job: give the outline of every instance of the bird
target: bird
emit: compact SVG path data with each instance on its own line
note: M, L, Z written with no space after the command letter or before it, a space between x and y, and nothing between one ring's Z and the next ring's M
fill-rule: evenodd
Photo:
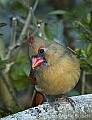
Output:
M70 50L66 47L65 46L58 43L53 40L47 40L37 37L30 36L28 40L29 46L29 51L31 62L31 68L29 76L29 78L31 82L31 84L35 86L35 88L32 99L31 104L30 106L33 107L38 106L36 105L42 104L45 98L45 95L49 95L51 96L55 95L64 94L72 90L78 82L80 77L80 66L79 62L77 58L72 52L71 50Z

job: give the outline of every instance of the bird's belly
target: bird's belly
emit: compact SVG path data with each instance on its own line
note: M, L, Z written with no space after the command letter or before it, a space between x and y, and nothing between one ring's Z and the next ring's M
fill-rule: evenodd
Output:
M48 82L50 83L48 86L48 83L44 83L40 85L41 84L39 84L35 86L36 90L42 93L49 95L54 95L63 94L71 90L72 88L73 90L73 88L76 84L76 82L75 82L71 84L66 81L63 81L62 78L60 83L59 81L55 82L53 80L53 83Z
M80 75L80 66L78 62L79 61L75 61L71 59L72 58L66 56L66 57L61 58L58 62L59 63L51 64L50 64L44 67L41 67L43 68L39 70L36 77L37 79L37 85L35 86L37 90L38 91L44 93L48 95L57 95L61 93L62 94L67 92L74 88L74 87L77 83L79 79Z
M56 70L54 71L53 69L53 71L48 73L47 70L45 75L45 71L43 75L42 73L37 76L38 80L37 78L37 85L35 86L36 90L42 93L49 95L56 95L65 93L69 91L74 88L74 87L78 81L80 72L77 71L79 70L72 71L72 73L68 71L67 73L67 71L63 73L63 70L55 72Z

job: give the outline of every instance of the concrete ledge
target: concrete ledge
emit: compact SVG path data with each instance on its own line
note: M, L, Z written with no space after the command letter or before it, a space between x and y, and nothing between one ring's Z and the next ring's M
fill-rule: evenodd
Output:
M74 101L76 105L75 104L75 109L73 109L73 107L69 103L62 101L61 97L59 100L58 100L54 102L54 107L51 107L49 104L45 103L36 107L25 110L26 111L19 112L15 114L8 116L4 118L1 118L1 120L81 120L79 119L84 120L92 120L92 94L86 94L88 95L84 95L69 97ZM55 105L58 109L59 110L55 110Z

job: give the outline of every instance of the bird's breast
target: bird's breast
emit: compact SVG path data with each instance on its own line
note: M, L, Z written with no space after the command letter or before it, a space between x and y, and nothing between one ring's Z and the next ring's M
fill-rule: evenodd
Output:
M37 85L35 87L37 91L44 93L48 95L56 95L65 93L69 91L74 88L74 87L78 81L79 80L80 72L80 67L78 62L76 59L75 61L71 60L72 59L66 56L64 58L60 59L59 60L56 64L48 64L47 66L43 67L40 68L39 71L38 70L36 75L37 81Z

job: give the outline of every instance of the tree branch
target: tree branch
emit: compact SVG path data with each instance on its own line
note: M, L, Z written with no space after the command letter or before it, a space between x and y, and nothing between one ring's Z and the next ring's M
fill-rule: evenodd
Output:
M18 101L15 94L15 90L11 80L10 81L9 73L8 75L7 71L3 70L0 72L0 78L1 76L0 83L0 88L2 96L2 98L4 102L4 103L6 106L7 107L11 108L16 107L17 109L20 105L19 106Z
M6 53L5 52L5 46L3 38L3 36L0 36L0 56L3 61L4 58Z
M82 80L81 93L82 95L85 94L85 89L86 79L85 70L83 70L82 75Z
M12 49L15 49L17 45L16 42L16 31L17 21L16 17L13 17L12 20L12 28L11 37L9 49L7 54L5 58L5 59L9 59L12 51L14 50Z
M26 20L25 24L21 33L18 41L20 45L22 43L26 34L30 24L31 20L32 15L31 17L32 11L32 7L30 7L29 10L28 16Z
M52 108L49 104L46 103L33 108L31 108L27 110L20 112L17 113L13 115L8 116L4 118L1 118L1 120L16 120L18 119L25 120L23 119L28 120L64 120L62 119L67 120L82 120L80 119L85 120L83 119L88 120L92 120L92 94L89 94L87 95L74 96L70 98L73 100L74 100L74 101L76 105L75 104L75 109L72 108L74 107L70 106L72 105L66 102L63 102L62 99L60 99L55 102L54 101L54 105L56 105L58 109L58 111L55 110L53 106Z
M17 23L17 19L18 18L14 17L12 19L12 29L11 36L10 47L13 46L15 46L16 42L16 29Z

